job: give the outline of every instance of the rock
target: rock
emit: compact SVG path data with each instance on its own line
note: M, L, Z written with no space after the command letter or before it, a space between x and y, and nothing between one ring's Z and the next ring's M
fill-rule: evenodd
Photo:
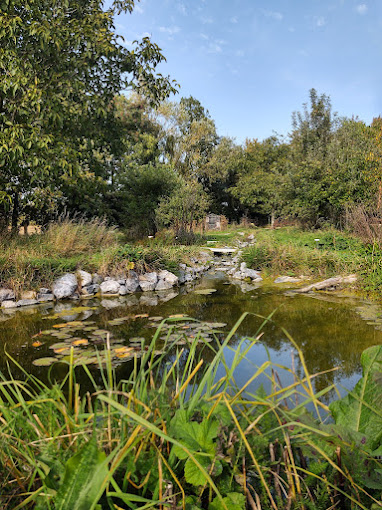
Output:
M67 273L53 283L52 292L57 299L61 299L66 298L72 296L77 288L78 284L77 280L76 275L71 273Z
M120 285L119 291L119 295L122 296L124 296L128 294L129 293L125 285Z
M54 295L51 293L47 293L45 294L39 294L37 295L37 299L39 303L49 302L54 300Z
M133 293L139 290L139 280L137 275L135 274L131 275L132 271L127 279L126 278L125 287L128 293Z
M179 278L174 274L166 270L161 270L163 271L159 271L158 276L159 281L156 285L155 290L166 290L171 288L179 283Z
M99 285L104 281L103 277L99 275L96 273L95 272L92 276L92 280L93 284L97 284Z
M79 300L80 298L80 294L77 292L74 293L68 298L74 300Z
M357 277L355 274L344 277L339 276L327 279L323 281L312 284L297 290L294 292L305 293L315 290L335 290L339 285L355 283L357 281Z
M22 299L16 302L17 306L21 307L24 306L29 306L39 304L39 301L35 299Z
M254 241L255 239L254 234L250 234L249 236L248 234L247 240L250 241Z
M38 294L34 291L24 291L22 292L21 293L21 298L22 300L29 299L36 299L37 295Z
M186 264L182 264L184 263L180 264L179 263L179 268L182 270L186 270L187 267Z
M92 284L93 278L91 274L85 271L81 270L80 269L77 273L79 278L81 288L82 287L86 287Z
M262 279L258 271L250 269L245 269L247 270L243 271L243 274L245 278L256 279L261 278L262 281Z
M38 295L51 294L52 291L48 288L40 288L38 294Z
M90 296L94 295L98 293L100 289L100 285L98 284L90 284L92 285L88 285L82 288L81 292L83 296Z
M117 280L120 286L121 285L125 285L126 281L127 280L122 278Z
M2 308L7 309L11 308L15 308L19 306L15 301L9 300L4 300L3 302L2 300L1 306Z
M163 280L159 280L159 281L156 285L155 290L158 291L167 290L171 289L174 285L171 282Z
M107 280L105 277L105 281L101 283L100 288L102 294L115 294L113 295L119 294L120 284L116 281L111 279Z
M139 276L139 284L143 292L151 291L154 290L158 281L158 276L156 272L152 272L150 273L146 273L142 275Z
M279 277L273 282L277 284L282 283L297 283L301 282L301 279L299 278L287 276L283 276Z
M0 303L4 301L7 301L15 299L15 295L13 291L11 289L1 288L0 289Z

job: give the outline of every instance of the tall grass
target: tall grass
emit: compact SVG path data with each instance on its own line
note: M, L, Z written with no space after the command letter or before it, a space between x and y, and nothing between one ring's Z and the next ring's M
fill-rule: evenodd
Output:
M130 377L118 382L111 364L108 344L99 355L102 382L97 384L93 374L84 366L94 390L83 394L76 380L76 369L70 361L66 379L60 384L46 385L31 375L23 382L3 377L0 386L0 466L3 476L0 480L1 508L18 509L23 508L87 510L94 509L180 509L191 510L330 509L381 508L381 485L367 490L354 466L368 464L368 469L382 469L380 462L363 451L362 445L355 445L332 425L325 425L324 418L329 409L320 400L332 386L316 394L302 354L296 346L303 371L301 376L269 361L253 369L253 373L244 386L238 388L235 378L249 350L261 339L261 327L255 339L240 339L234 349L229 344L244 319L245 314L221 343L198 343L199 338L182 348L176 346L169 330L165 350L173 355L157 353L161 325L140 360L135 359ZM249 388L266 373L273 389L266 395L263 390L253 393ZM281 386L277 373L281 369L291 372L295 381L285 387ZM307 405L315 409L315 418L307 410ZM226 354L233 360L228 365Z

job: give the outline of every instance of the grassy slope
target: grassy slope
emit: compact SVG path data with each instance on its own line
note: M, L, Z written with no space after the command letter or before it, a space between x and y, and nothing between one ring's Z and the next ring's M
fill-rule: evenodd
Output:
M64 273L82 269L106 275L114 275L123 274L130 269L134 269L140 272L156 269L177 270L180 262L187 262L199 249L195 246L171 246L160 240L149 240L138 245L127 243L123 235L116 230L108 227L102 221L82 222L65 221L58 224L54 224L44 233L26 237L20 236L16 238L9 237L0 239L0 286L9 286L17 291L23 289L28 290L51 284L54 278Z

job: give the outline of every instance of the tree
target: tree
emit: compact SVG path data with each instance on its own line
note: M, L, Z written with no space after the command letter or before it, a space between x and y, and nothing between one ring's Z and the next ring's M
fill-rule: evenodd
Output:
M174 103L168 102L162 105L159 111L160 116L163 120L163 138L162 145L164 156L174 167L177 171L186 178L195 179L203 183L203 173L202 168L208 161L219 140L216 131L216 127L208 112L201 104L198 100L191 96L188 98L182 98L179 103Z
M146 38L136 44L134 50L128 50L121 44L114 30L113 16L118 12L133 10L134 0L116 0L109 9L103 10L103 0L1 0L0 5L0 131L0 183L3 189L12 199L12 208L1 206L2 223L7 226L11 214L13 227L16 228L27 196L31 197L36 189L39 195L45 190L48 197L57 191L66 193L75 182L81 181L85 184L108 180L110 176L104 173L113 166L105 164L122 149L119 139L110 135L116 133L113 98L122 90L131 87L136 88L156 103L176 90L169 79L156 73L155 69L164 59L159 47Z
M269 217L272 226L277 215L281 213L284 201L284 192L286 159L289 153L289 148L286 144L281 142L277 137L273 136L261 142L254 140L247 140L244 149L241 166L238 171L238 176L235 185L231 187L230 191L233 196L238 199L244 208L247 215Z
M177 185L170 197L161 201L156 212L158 223L164 226L172 227L178 236L185 237L193 233L194 223L199 221L204 218L208 210L209 204L208 196L203 189L200 183L179 178Z

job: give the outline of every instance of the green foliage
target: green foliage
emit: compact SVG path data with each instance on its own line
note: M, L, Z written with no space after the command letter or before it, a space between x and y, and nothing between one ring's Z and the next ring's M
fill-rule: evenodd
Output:
M31 0L27 3L19 0L8 0L0 3L0 42L2 49L0 57L0 176L0 189L12 198L12 207L2 207L0 211L4 228L8 226L11 214L13 228L17 229L20 215L24 215L24 221L36 220L44 224L58 208L65 206L85 212L84 198L89 197L88 212L93 216L97 194L107 186L116 159L123 153L122 131L114 110L113 98L126 88L136 88L153 102L158 102L175 90L170 80L156 73L155 69L164 58L159 48L146 37L128 51L120 42L114 30L114 16L116 12L131 11L135 3L131 0L114 1L106 11L101 0L83 2ZM103 211L98 207L98 214Z
M199 183L195 181L187 181L183 179L179 179L176 187L172 195L167 199L162 200L159 205L156 212L158 223L167 226L171 226L175 231L177 235L186 233L192 233L194 223L204 218L207 212L209 203L208 197Z
M183 506L189 510L242 510L255 503L265 510L280 508L323 510L334 505L342 509L365 509L380 501L382 487L379 474L382 467L380 461L365 448L362 434L345 425L327 424L307 411L306 406L313 406L317 409L323 405L310 387L311 373L294 374L295 386L281 388L274 371L280 368L267 361L255 373L252 382L263 373L271 379L271 391L268 395L261 389L255 394L236 386L234 375L249 350L259 339L240 339L229 356L230 364L226 360L226 351L244 316L221 343L189 344L186 353L177 351L170 334L161 350L171 353L171 362L166 354L157 355L161 326L143 352L141 362L135 363L131 375L117 383L111 365L101 368L101 376L96 378L85 368L94 387L94 392L84 394L76 384L76 368L69 363L67 379L48 387L36 378L23 381L1 379L0 410L2 419L0 458L2 502L10 509L22 505L26 508L106 509L125 504L129 509L157 508L161 505ZM362 394L357 391L358 398L348 402L347 414L358 410ZM332 386L321 391L321 396L332 390ZM300 351L301 366L306 366ZM290 494L289 503L282 494ZM23 496L28 486L28 500ZM366 350L364 361L371 357Z
M102 494L99 489L103 482L108 475L108 467L105 453L98 450L98 445L94 436L83 448L66 462L65 471L61 484L55 497L55 508L58 510L65 510L69 508L76 510L87 510L97 504Z
M337 424L341 425L357 432L363 435L362 442L370 452L379 448L382 444L382 414L381 410L382 398L382 346L374 346L362 352L361 363L363 371L363 376L352 391L342 399L332 403L330 407Z

